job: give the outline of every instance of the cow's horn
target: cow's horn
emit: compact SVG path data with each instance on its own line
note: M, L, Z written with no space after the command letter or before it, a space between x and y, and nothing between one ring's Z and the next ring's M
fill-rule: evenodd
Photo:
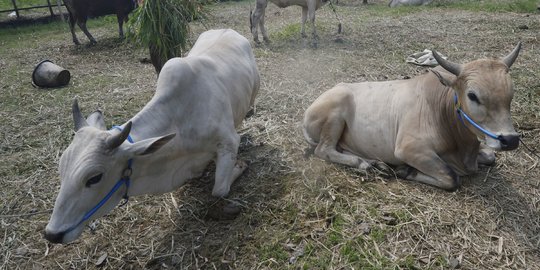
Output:
M521 49L521 47L522 43L520 41L510 54L503 58L502 61L508 68L510 68L518 56Z
M124 127L120 133L110 136L106 141L106 145L107 145L109 149L114 149L120 146L128 137L132 126L132 122L130 120Z
M77 99L74 99L72 107L72 111L74 123L74 130L77 131L81 128L89 125L86 120L83 116L78 105L78 103Z
M460 64L454 63L447 60L443 58L434 50L433 49L432 53L437 62L446 70L457 76L461 73L462 67Z

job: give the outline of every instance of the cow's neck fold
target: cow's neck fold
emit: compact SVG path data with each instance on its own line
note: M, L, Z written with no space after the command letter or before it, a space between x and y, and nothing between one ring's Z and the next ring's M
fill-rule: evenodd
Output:
M131 181L130 187L128 193L129 196L135 196L147 194L161 194L173 190L173 186L177 186L185 180L178 177L173 177L174 168L171 168L170 163L178 163L177 156L171 156L168 146L165 146L156 152L151 154L133 157ZM168 113L163 107L158 110L154 110L155 106L150 106L153 102L151 101L146 107L129 120L132 124L130 135L136 143L143 140L156 137L161 136L175 132Z

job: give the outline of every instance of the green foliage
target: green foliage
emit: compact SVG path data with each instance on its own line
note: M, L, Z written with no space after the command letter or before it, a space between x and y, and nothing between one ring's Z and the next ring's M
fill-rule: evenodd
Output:
M300 23L294 23L286 26L282 29L280 30L270 34L270 39L277 40L291 40L300 37L300 33L301 25Z
M200 2L196 0L145 0L143 4L135 10L128 23L128 38L134 41L141 46L153 48L164 62L172 57L181 56L187 46L189 38L189 22L202 18L203 16L202 6Z
M263 260L273 260L279 262L285 262L288 260L289 256L288 254L279 243L273 242L269 242L271 243L262 243L262 245L259 249L260 255Z

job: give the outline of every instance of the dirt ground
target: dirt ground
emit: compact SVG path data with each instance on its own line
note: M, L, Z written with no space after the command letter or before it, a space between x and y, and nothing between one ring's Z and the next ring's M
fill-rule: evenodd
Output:
M229 220L216 217L215 208L222 202L210 196L213 179L213 165L203 177L171 193L155 196L133 197L127 205L94 222L77 241L68 245L51 245L42 237L60 185L57 170L59 157L72 137L71 102L76 96L85 115L98 108L105 113L107 125L121 124L138 112L154 93L156 76L151 65L139 63L147 52L117 39L115 21L88 27L99 44L76 46L72 44L67 25L18 30L0 36L0 156L0 269L399 269L540 269L540 160L522 145L516 151L497 153L497 164L492 167L482 167L478 174L464 178L462 188L451 193L423 185L329 163L312 156L304 157L305 144L300 127L304 111L321 93L340 82L376 81L408 78L426 72L426 68L405 64L406 56L425 49L435 48L457 63L479 58L504 56L521 40L524 47L511 72L516 92L512 105L513 121L524 142L535 151L539 149L540 111L540 39L540 14L494 13L436 6L390 10L384 1L372 1L366 6L359 1L346 0L336 6L344 31L338 36L336 19L329 6L317 11L318 47L313 49L310 38L304 39L299 35L300 7L280 9L270 3L266 12L266 22L272 43L254 47L261 78L261 90L257 99L257 112L245 121L239 132L243 136L240 157L250 163L249 169L236 182L228 199L240 204L243 210L238 217ZM208 28L233 28L250 39L248 16L252 1L222 3L211 6L208 21L192 25L194 36ZM71 81L68 87L46 90L33 88L29 82L34 65L45 58L71 70ZM78 31L80 41L88 43L82 32Z

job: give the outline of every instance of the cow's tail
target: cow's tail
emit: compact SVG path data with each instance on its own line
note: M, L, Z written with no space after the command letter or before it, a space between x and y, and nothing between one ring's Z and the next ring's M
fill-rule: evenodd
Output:
M338 22L338 27L337 34L341 34L342 30L342 25L341 20L338 15L336 10L332 2L332 1L329 0L329 5L335 15L336 18Z
M253 15L253 10L250 4L250 12L249 16L250 28L250 32L253 32L253 20L252 13Z
M304 155L303 155L306 159L313 155L316 147L317 147L318 143L313 140L309 135L306 130L304 126L302 129L303 133L304 136L309 145L304 149Z

